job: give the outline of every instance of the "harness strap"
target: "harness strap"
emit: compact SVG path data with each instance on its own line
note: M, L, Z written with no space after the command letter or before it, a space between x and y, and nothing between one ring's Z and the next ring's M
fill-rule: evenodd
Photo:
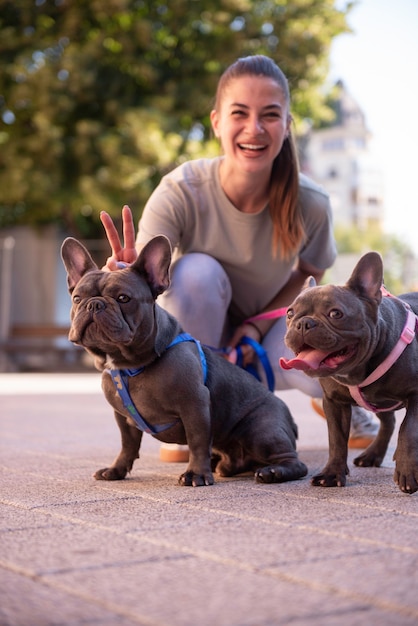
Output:
M387 372L400 356L408 345L412 342L415 336L415 330L418 323L417 318L411 309L407 309L407 317L406 322L400 337L397 343L391 352L373 372L359 385L352 386L347 385L351 395L358 405L374 412L383 412L395 410L403 405L401 401L390 407L380 409L380 408L368 402L362 393L361 389L371 384L377 380Z
M106 370L111 376L116 389L122 401L124 406L134 420L138 429L149 434L155 435L168 429L175 425L179 420L179 418L172 423L153 426L147 423L138 411L133 402L128 389L129 382L129 378L137 375L144 371L145 367L134 369L110 369ZM199 341L187 333L181 333L165 348L168 349L182 342L188 341L192 341L196 344L199 354L202 366L204 383L206 383L207 373L207 364L205 356Z
M142 431L155 435L173 426L177 421L173 423L153 426L147 423L137 410L133 402L128 389L128 379L133 375L126 370L116 370L110 369L109 371L117 391L122 401L124 406L128 411L130 415L134 420L137 428ZM137 375L135 372L134 376Z
M179 343L187 341L191 341L195 343L199 353L201 364L203 372L203 377L204 383L206 383L207 375L208 371L206 358L203 351L200 341L199 341L193 337L188 333L180 333L167 347L167 349L173 347Z

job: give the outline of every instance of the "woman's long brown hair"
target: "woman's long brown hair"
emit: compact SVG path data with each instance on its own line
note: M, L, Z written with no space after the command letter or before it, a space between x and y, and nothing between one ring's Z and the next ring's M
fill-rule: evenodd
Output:
M287 259L298 253L305 234L302 216L298 200L299 192L299 167L296 146L291 129L279 153L273 161L270 183L269 196L269 208L273 226L272 249L275 256L280 249L280 258ZM254 55L239 59L227 68L220 78L217 89L215 107L219 110L224 90L231 80L247 75L258 76L265 76L274 80L282 90L289 109L290 105L290 96L288 82L282 70L268 57L261 55Z

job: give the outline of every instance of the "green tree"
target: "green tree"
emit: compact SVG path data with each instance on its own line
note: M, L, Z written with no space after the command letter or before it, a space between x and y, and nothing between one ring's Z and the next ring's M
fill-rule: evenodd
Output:
M223 69L237 57L255 53L266 53L277 61L289 78L293 96L293 111L297 131L303 119L320 120L327 112L321 87L327 75L329 50L333 37L348 30L346 16L352 4L348 1L338 9L335 0L69 0L0 0L0 51L3 65L0 80L0 225L58 223L77 236L96 236L100 210L106 210L116 217L123 203L129 203L138 215L147 198L164 173L183 160L219 150L210 136L209 114L217 80Z
M396 295L410 291L417 291L417 284L414 257L411 247L395 235L384 233L380 229L372 228L360 229L354 226L335 225L335 236L339 254L356 253L359 257L369 250L374 250L380 253L383 257L385 273L384 278L385 285L390 292Z

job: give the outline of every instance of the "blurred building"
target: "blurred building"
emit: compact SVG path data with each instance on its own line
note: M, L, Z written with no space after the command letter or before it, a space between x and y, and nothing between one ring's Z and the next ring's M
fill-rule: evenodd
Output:
M301 161L302 170L327 190L331 197L335 225L353 226L361 230L372 228L382 230L384 215L384 201L383 174L372 155L370 144L372 137L366 125L365 116L357 102L352 98L340 81L336 86L337 95L332 104L335 114L334 120L328 125L319 129L311 130L307 138Z

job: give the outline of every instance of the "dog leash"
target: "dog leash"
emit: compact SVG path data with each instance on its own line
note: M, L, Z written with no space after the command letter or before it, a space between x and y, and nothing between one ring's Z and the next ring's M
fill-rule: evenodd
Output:
M261 378L258 373L257 368L252 364L244 365L241 345L250 345L256 354L264 370L268 388L272 393L275 388L275 379L273 370L266 351L260 343L247 336L243 336L235 349L236 355L235 364L249 372L261 382ZM283 307L255 315L244 320L243 324L248 323L250 324L254 321L265 319L276 319L285 315L287 311L287 307ZM210 350L230 356L231 352L228 348L215 348L211 346L207 346Z
M285 315L287 311L288 307L283 307L276 309L258 314L250 317L245 320L244 323L248 322L250 323L258 320L269 319L276 319Z
M147 423L138 411L133 402L128 389L129 382L129 378L137 376L144 371L145 367L130 369L108 369L106 370L111 376L117 392L122 400L124 406L134 420L138 429L153 435L160 433L170 428L181 420L177 419L172 423L153 426ZM187 333L181 333L167 346L167 350L182 342L191 341L196 344L199 354L202 368L204 384L206 382L207 374L207 364L205 356L201 346L200 342Z
M256 353L263 367L266 377L269 390L273 392L275 388L275 380L274 373L272 368L266 351L258 342L248 337L244 336L236 349L237 351L237 364L242 367L243 360L240 345L250 345ZM251 323L260 320L267 320L276 319L285 315L287 311L287 307L282 307L270 311L259 313L244 320L244 323ZM260 380L261 380L255 367L251 363L244 368Z
M249 364L244 367L244 362L241 347L243 345L251 345L259 358L265 372L269 390L274 392L275 384L275 380L273 371L265 349L258 342L247 336L243 336L235 349L227 348L223 347L219 348L205 344L205 347L211 350L212 352L226 356L229 362L247 371L251 374L258 380L262 382L257 370L253 364ZM233 360L232 355L235 351L235 357Z
M251 338L244 335L236 348L237 359L235 364L244 369L261 381L261 379L255 366L251 363L245 366L243 363L243 357L241 347L243 345L250 345L253 349L258 357L265 373L269 390L273 392L275 387L275 379L273 371L265 349L257 342Z

